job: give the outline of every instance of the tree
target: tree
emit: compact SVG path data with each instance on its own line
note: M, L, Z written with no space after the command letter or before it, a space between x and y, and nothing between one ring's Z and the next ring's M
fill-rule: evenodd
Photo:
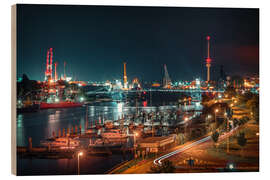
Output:
M251 99L249 99L246 103L247 108L249 108L253 115L253 118L257 121L255 122L259 122L259 97L258 95L254 95Z
M232 86L228 86L225 91L224 94L228 95L228 97L235 97L236 95L237 94L235 90Z
M238 96L239 101L244 104L246 103L254 97L254 94L250 92L247 92L242 95L240 93Z
M34 80L30 80L26 74L23 74L22 79L22 80L17 82L17 95L18 99L26 100L27 98L30 99L35 100L36 98L36 96L41 89L41 84Z
M178 145L184 144L185 142L185 135L183 133L179 133L176 137L176 141Z
M204 94L202 94L202 95L202 104L204 104L211 100L213 99L208 95Z
M173 173L175 171L175 167L171 161L167 160L163 162L162 163L160 166L153 166L150 168L152 173Z
M237 142L240 147L241 145L241 153L243 157L243 149L247 142L247 139L245 138L245 134L246 133L242 132L238 135L237 140Z
M215 146L215 148L218 141L219 135L220 134L216 131L213 133L212 133L211 137L214 142Z
M239 118L239 123L237 124L242 125L243 125L249 121L249 117L245 116L243 117L240 119Z

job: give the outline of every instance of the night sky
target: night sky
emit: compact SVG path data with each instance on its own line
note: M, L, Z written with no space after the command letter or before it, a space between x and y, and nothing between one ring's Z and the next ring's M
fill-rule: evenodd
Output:
M38 5L18 5L17 10L17 75L27 74L30 79L43 80L46 62L46 53L48 48L52 47L54 55L53 60L58 62L58 75L63 74L63 65L66 60L66 69L67 75L80 80L100 81L118 79L122 79L123 69L123 61L127 62L127 75L130 82L135 76L144 81L160 81L163 76L163 64L167 65L168 71L172 80L191 80L197 77L206 78L205 59L206 55L206 35L211 35L212 79L219 77L220 66L224 65L224 71L229 75L259 73L259 9L194 8L148 7L72 6Z

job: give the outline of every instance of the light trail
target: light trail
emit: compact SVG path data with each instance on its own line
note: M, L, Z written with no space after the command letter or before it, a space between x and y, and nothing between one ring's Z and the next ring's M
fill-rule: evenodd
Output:
M185 146L186 147L181 148L177 150L162 156L158 158L153 161L155 165L160 165L162 164L161 161L170 157L174 155L184 151L192 147L207 141L211 139L211 136L208 136L204 138L190 144Z
M211 136L207 136L207 137L201 139L197 141L185 146L186 147L181 148L170 153L164 155L154 160L153 163L156 165L161 165L162 163L161 161L170 157L184 151L197 145L207 141L211 139ZM220 135L220 139L222 139L226 137L227 136L233 135L232 134L237 128L238 130L238 126L236 127L229 132L221 136Z

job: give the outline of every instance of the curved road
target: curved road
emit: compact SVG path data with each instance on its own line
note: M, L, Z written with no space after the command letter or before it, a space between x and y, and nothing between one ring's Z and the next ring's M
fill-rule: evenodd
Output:
M197 141L183 147L179 149L164 155L154 160L153 163L156 165L161 165L162 163L161 161L170 157L174 155L184 151L193 147L197 145L207 141L211 139L211 136L207 136L207 137L201 139ZM218 139L222 139L226 137L226 136L230 136L238 127L236 127L229 132L219 137L221 138Z
M199 144L207 141L211 139L211 136L208 136L204 138L190 144L186 146L174 151L164 155L158 158L153 161L155 165L160 165L162 164L161 161L170 157L174 155L184 151L190 148Z

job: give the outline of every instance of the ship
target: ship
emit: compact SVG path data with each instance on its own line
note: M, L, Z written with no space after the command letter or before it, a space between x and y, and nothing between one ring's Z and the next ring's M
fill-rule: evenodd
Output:
M101 137L104 138L105 138L110 141L111 140L123 140L127 138L127 135L123 133L121 133L119 129L112 129L105 131L101 133Z
M81 141L77 140L67 137L62 137L60 138L51 138L44 141L41 141L41 145L48 147L54 148L67 149L73 149L79 147L80 143L80 142Z
M87 134L91 134L94 135L92 134L97 134L97 132L96 128L92 128L88 129L84 132Z
M120 148L122 147L122 143L118 141L119 142L112 142L105 139L97 139L94 141L91 139L90 138L88 147L91 148Z
M62 102L53 103L41 102L40 105L40 109L45 109L60 108L66 108L79 107L83 106L83 103L75 102L64 101Z

